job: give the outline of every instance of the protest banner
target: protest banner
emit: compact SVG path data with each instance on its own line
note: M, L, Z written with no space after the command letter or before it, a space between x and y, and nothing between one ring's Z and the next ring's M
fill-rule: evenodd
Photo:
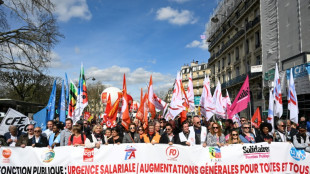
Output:
M188 146L158 144L154 145L148 144L132 144L110 145L104 145L99 149L89 149L81 147L74 147L70 146L62 147L57 147L53 149L43 148L34 148L30 147L22 148L1 147L1 155L0 159L1 163L0 170L1 173L29 173L34 174L39 173L88 174L95 174L133 173L137 174L144 173L172 173L205 174L209 173L218 174L265 173L296 173L305 174L310 172L309 168L310 158L309 153L302 150L298 150L290 143L276 143L241 144L230 145L219 148L217 147Z
M4 135L4 133L8 132L8 128L12 125L13 125L17 126L18 130L19 131L23 132L27 132L27 127L30 123L29 120L29 118L21 113L11 108L9 108L7 112L5 117L4 118L1 123L0 130L0 135Z

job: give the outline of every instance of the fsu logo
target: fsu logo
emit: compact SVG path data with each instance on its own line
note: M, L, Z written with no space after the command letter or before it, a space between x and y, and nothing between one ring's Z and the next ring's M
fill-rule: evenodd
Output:
M94 153L94 149L92 148L84 148L83 161L86 162L93 162Z
M168 160L175 160L176 161L179 155L179 151L176 147L172 146L169 146L166 150L166 154L168 158Z
M46 151L41 155L41 159L42 159L44 163L48 163L52 161L53 160L55 156L55 152L51 149Z
M126 154L125 155L125 160L135 159L135 153L136 149L135 148L131 146L127 146L125 150Z
M209 152L211 161L213 162L217 162L221 161L221 153L220 148L216 147L209 147Z

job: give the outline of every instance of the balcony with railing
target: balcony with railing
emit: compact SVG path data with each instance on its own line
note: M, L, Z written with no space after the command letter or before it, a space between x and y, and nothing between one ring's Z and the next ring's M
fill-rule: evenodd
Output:
M246 78L247 74L243 74L241 75L240 75L236 77L221 84L222 89L228 88L237 84L242 83L243 83ZM262 73L261 72L255 73L250 73L249 71L248 75L249 73L249 78L251 79L257 77L262 76Z

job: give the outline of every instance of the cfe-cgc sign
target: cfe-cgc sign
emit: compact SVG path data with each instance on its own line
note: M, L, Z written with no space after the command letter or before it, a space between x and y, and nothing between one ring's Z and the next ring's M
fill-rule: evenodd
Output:
M13 125L17 126L18 130L19 131L23 132L27 132L27 126L30 124L29 119L28 117L17 111L11 108L9 108L9 109L6 114L6 115L2 121L1 123L0 130L0 135L4 135L4 133L8 132L8 128L12 125Z

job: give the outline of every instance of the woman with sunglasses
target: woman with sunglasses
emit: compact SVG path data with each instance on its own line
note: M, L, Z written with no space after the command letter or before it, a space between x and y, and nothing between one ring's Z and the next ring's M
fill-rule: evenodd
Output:
M239 137L239 134L237 130L232 130L229 135L229 140L228 138L227 144L243 144Z
M239 136L242 142L245 143L255 143L255 138L254 134L250 132L251 126L250 128L250 124L246 123L245 122L242 126L242 132Z
M138 133L136 133L136 125L134 123L130 123L129 125L129 129L128 133L124 133L126 134L124 135L122 143L140 143L140 137Z
M225 137L223 133L222 132L220 125L217 123L213 123L211 126L210 132L208 133L207 138L207 145L210 146L216 146L220 147L224 145L225 143Z
M140 140L141 143L143 139L143 137L145 134L143 127L144 126L139 126L138 128L138 132Z

